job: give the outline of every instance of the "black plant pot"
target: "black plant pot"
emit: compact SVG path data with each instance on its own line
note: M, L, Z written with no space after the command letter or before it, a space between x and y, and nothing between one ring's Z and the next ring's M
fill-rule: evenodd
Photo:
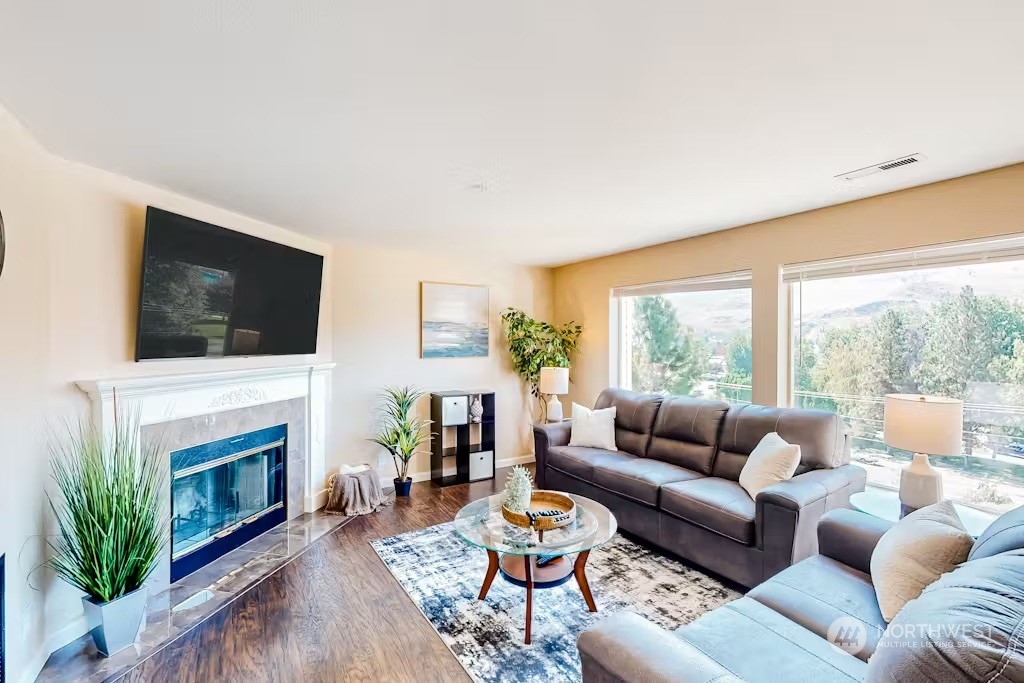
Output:
M392 481L394 481L396 496L407 497L410 495L412 479L407 477L404 481L400 481L397 477Z

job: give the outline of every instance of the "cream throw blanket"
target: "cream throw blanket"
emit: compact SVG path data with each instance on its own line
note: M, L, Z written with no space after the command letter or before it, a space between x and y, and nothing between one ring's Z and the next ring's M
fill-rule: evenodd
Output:
M325 512L332 514L338 514L352 516L369 514L389 504L390 500L384 494L376 473L372 468L352 474L337 474L332 476L331 491Z

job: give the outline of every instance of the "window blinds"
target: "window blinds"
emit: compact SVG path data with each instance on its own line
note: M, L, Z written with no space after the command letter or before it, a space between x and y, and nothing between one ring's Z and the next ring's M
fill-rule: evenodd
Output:
M949 243L905 250L886 252L818 262L786 265L782 267L783 282L792 282L888 272L953 265L1024 259L1024 234L1000 238Z
M751 271L737 271L728 273L677 280L651 283L647 284L618 287L611 290L611 298L647 296L686 292L722 290L727 289L743 289L751 287Z

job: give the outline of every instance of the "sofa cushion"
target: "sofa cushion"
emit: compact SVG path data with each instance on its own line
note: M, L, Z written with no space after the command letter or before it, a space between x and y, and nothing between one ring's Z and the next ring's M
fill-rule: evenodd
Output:
M787 442L801 446L801 462L797 469L796 475L812 469L837 467L849 463L849 448L846 425L840 417L829 411L782 408L753 405L733 405L725 416L718 454L715 458L712 475L736 481L749 455L767 433L776 432Z
M595 464L608 461L623 460L635 457L627 454L597 448L565 446L555 446L548 449L547 466L548 466L588 482L593 482L593 473Z
M613 451L617 450L615 442L615 416L617 408L613 406L602 410L592 410L573 401L572 406L572 422L569 446L598 448Z
M593 483L604 488L652 507L658 505L660 487L665 484L701 478L705 475L661 461L633 456L627 459L604 460L595 464L593 471Z
M660 509L682 519L747 545L754 544L756 504L736 482L720 478L708 477L667 484L661 488Z
M1024 551L1012 550L1000 554L968 561L955 570L944 575L925 589L919 597L907 603L891 623L868 666L866 681L989 681L993 682L1024 681L1024 648L1020 642L1024 633Z
M824 639L749 597L744 597L709 612L676 631L676 635L700 650L731 672L749 683L789 681L863 681L867 666L863 661L847 654Z
M756 500L759 493L766 488L791 479L800 462L800 446L788 443L775 432L771 432L764 437L747 458L738 478L738 482L751 498Z
M886 624L879 609L873 585L868 575L822 555L815 555L788 568L751 590L747 595L823 638L829 638L829 628L843 617L847 628L855 628L857 636L864 635L864 643L850 652L865 661L872 655L886 628Z
M969 554L968 561L992 556L1010 550L1024 549L1024 504L1002 515L997 519L978 537Z
M723 421L729 406L727 402L686 397L666 397L661 404L653 428L651 441L647 451L647 457L660 460L708 475L710 475Z
M882 614L890 622L907 602L919 596L923 589L967 559L974 540L965 529L951 501L945 500L914 511L899 521L882 536L871 555L870 570Z
M595 409L603 409L613 406L617 408L615 424L615 441L617 449L639 456L645 456L652 430L663 396L654 394L646 394L615 388L610 388L602 391L595 404Z

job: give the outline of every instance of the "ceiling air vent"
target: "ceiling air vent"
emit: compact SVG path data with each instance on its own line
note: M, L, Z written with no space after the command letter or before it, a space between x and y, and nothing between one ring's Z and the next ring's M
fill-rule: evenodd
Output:
M841 180L854 180L881 172L888 171L902 167L919 163L927 159L924 155L916 153L914 154L905 156L837 175L834 179Z

